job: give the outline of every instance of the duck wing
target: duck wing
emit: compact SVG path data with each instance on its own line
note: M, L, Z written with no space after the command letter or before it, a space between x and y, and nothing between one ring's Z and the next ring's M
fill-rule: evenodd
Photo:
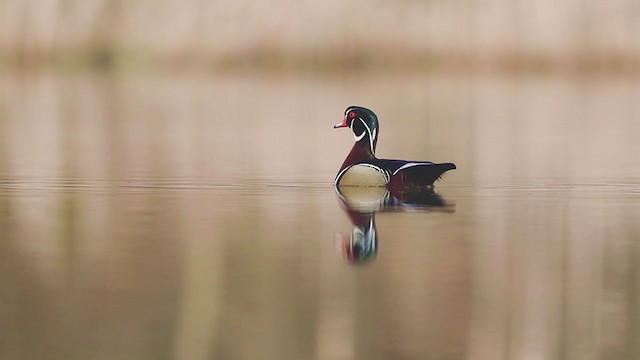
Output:
M456 168L455 164L451 163L435 163L427 161L414 161L396 160L378 159L379 166L390 171L390 184L395 185L410 186L431 185L445 172Z

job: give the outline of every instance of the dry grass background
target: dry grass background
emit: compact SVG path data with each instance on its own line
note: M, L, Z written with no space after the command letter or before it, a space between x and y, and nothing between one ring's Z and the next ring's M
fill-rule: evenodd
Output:
M25 66L47 64L79 64L109 67L134 64L172 66L198 65L224 67L260 66L293 68L316 67L347 68L375 67L440 66L497 68L640 70L640 2L633 0L446 0L334 0L316 1L258 0L246 1L164 0L0 0L0 61L7 66Z

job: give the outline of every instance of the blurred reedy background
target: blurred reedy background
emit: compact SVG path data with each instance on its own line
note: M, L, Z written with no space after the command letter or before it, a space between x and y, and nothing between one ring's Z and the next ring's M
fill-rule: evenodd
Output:
M640 67L640 3L633 0L566 0L449 0L378 0L368 1L356 0L298 1L276 0L236 1L172 0L1 0L0 5L0 56L4 64L30 65L51 63L107 66L137 64L171 66L198 65L218 68L251 66L355 68L385 66L434 66L475 67L497 69L537 69L637 71Z

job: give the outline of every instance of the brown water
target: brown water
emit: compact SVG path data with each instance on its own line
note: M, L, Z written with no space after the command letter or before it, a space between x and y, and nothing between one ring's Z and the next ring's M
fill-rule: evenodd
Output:
M636 80L608 79L460 77L448 74L331 76L237 75L192 74L171 76L70 74L0 75L0 359L640 359L640 88ZM430 208L398 207L364 215L375 218L378 250L361 263L351 261L343 249L355 228L332 186L332 179L354 139L347 130L333 130L346 105L363 104L376 110L382 122L377 154L386 157L456 162L459 169L446 174L436 190L449 205Z

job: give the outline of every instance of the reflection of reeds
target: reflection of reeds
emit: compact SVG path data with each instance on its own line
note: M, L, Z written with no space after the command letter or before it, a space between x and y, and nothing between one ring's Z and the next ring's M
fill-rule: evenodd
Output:
M549 0L530 1L518 0L430 1L426 2L377 0L374 4L360 0L311 2L269 1L264 0L231 2L195 0L130 1L116 0L5 0L0 3L0 62L22 65L58 63L67 64L87 64L100 67L137 63L167 66L201 65L221 68L255 66L283 68L394 68L439 66L523 69L605 69L636 70L640 68L640 41L636 35L640 30L640 12L635 0L614 0L604 3L588 0L578 3Z

